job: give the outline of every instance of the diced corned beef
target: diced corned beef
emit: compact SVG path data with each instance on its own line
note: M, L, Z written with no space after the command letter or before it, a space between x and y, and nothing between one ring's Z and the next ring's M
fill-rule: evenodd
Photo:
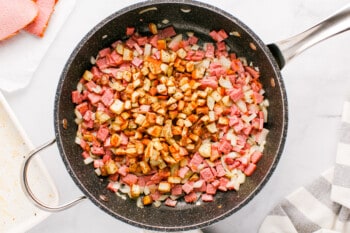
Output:
M116 187L115 189L114 182L109 182L107 186L107 189L113 192L117 192L118 190Z
M95 104L99 102L101 98L101 96L94 93L89 93L88 96L89 101L93 104Z
M203 60L203 59L205 56L205 52L200 50L198 50L198 52L197 50L193 56L191 56L190 60L195 61L199 61Z
M132 36L130 35L134 34L135 28L133 27L127 27L126 30L126 35L128 36Z
M213 195L207 194L202 194L201 199L203 200L201 201L208 202L212 202L214 199Z
M261 93L253 92L253 99L256 104L258 104L262 102L264 98L263 95L259 94Z
M111 181L115 181L114 182L118 181L119 177L119 175L120 174L116 173L111 175L107 178Z
M159 200L160 196L161 198L161 194L158 190L156 191L152 193L151 192L151 197L153 201L155 201Z
M233 88L228 90L227 89L226 94L229 95L230 98L235 102L244 97L244 94L242 88Z
M215 168L210 166L208 167L210 168L213 175L215 178L217 176L217 172Z
M111 143L110 139L112 138L108 137L107 137L103 144L104 147L106 148L110 148L111 147ZM108 151L108 153L112 153L111 150L106 150L106 154Z
M193 182L186 182L186 183L182 185L182 190L187 194L188 194L193 191L194 187L193 189Z
M99 168L103 166L104 164L102 159L95 159L93 163L94 168Z
M176 186L175 184L171 190L171 195L178 196L182 195L183 191L182 189L182 185L181 184L177 184Z
M91 151L94 155L104 155L105 153L104 148L102 147L92 146Z
M262 157L262 153L260 151L256 151L251 155L251 159L250 157L252 163L256 164L260 159Z
M229 183L229 179L225 177L221 177L219 181L220 183L218 187L219 190L223 191L227 191L227 186L226 188L228 181Z
M226 140L222 139L223 140L220 140L218 148L218 150L224 154L227 154L231 152L232 148L232 147L231 143Z
M84 121L83 123L83 127L87 129L92 129L94 126L94 121L92 120L88 120L90 121Z
M210 183L208 183L207 186L206 193L208 194L215 195L217 190L217 188L213 185Z
M235 132L237 133L241 131L244 127L244 124L242 120L240 119L239 118L237 124L233 125L235 126L233 127Z
M134 45L134 47L138 54L142 55L143 54L143 50L139 45L138 43Z
M79 91L75 90L77 91L72 91L72 102L76 104L78 104L82 102L82 97Z
M112 53L107 55L107 62L108 66L118 66L122 64L123 62L123 57L114 50Z
M175 200L170 199L172 198L167 198L164 204L167 206L171 207L175 207L177 203L177 201Z
M203 161L203 157L197 152L196 152L190 161L188 166L190 167L192 171L197 171L198 167Z
M136 67L140 67L143 62L143 60L137 57L134 57L132 61L132 64Z
M96 60L96 64L99 69L102 70L108 68L108 61L106 57L102 57L104 58L100 58Z
M129 185L130 186L134 184L137 184L138 178L136 175L132 174L128 173L130 174L128 174L124 177L122 178L122 182L124 182L124 183Z
M80 144L79 144L83 150L85 150L87 146L88 145L86 141L82 139L80 139Z
M123 133L121 133L120 137L121 135L121 145L127 145L129 140L129 138Z
M147 42L148 44L148 37L144 36L145 37L137 37L133 38L137 43L137 45L142 46L144 46Z
M197 201L197 196L195 192L192 192L184 196L185 201L188 203L192 203Z
M106 152L105 156L104 154L102 159L104 164L105 163L106 163L111 160L111 154L107 154ZM109 149L108 151L110 151Z
M149 182L151 178L151 176L138 176L138 180L137 184L141 187L145 187L148 181Z
M114 98L114 94L112 90L111 89L107 89L103 94L101 98L101 102L107 107L108 107L113 103L114 99L113 96Z
M149 43L154 47L157 47L157 43L159 39L159 36L157 35L153 35L150 39Z
M208 182L210 182L214 180L215 178L215 177L212 172L210 168L208 167L203 169L200 172L200 174L201 178Z
M221 165L223 164L218 164L217 166L216 164L217 177L222 177L226 175L226 172L223 166Z
M217 180L214 180L211 184L216 188L218 188L220 184L220 181L216 179Z
M226 43L223 41L219 42L216 43L217 50L222 51L226 51Z
M207 183L203 180L198 180L200 181L204 181L200 183L202 183L202 185L198 188L194 188L194 192L199 192L203 193L206 192Z
M84 85L87 90L91 92L93 92L93 91L97 86L97 85L94 81L90 81L84 84Z
M193 45L197 44L198 40L198 37L192 35L192 37L191 35L188 39L188 43L191 45Z
M107 138L109 134L109 129L107 127L103 127L101 126L98 131L97 134L97 139L98 139L102 142L104 142Z
M185 166L183 167L181 167L178 172L178 176L181 178L184 178L188 171L190 170L189 167Z
M206 88L206 87L210 87L214 89L217 89L218 86L218 82L216 77L214 76L210 76L212 77L203 78L201 81L201 87Z
M136 43L137 42L132 39L134 38L129 38L125 43L127 47L129 47L131 50L133 48Z
M119 167L118 172L120 175L125 176L128 174L129 170L129 168L125 165L121 165L123 166Z
M233 61L232 59L231 65L231 69L235 72L239 73L243 73L244 72L244 68L240 60L238 59L234 59Z
M109 48L105 48L101 50L100 50L98 54L100 58L107 56L107 54L110 54L111 53L111 49Z
M159 31L158 33L159 37L159 39L163 39L172 37L176 35L176 31L175 31L174 27L170 26L165 28L164 29Z
M85 159L90 157L90 155L87 151L83 151L82 153L82 157Z
M253 163L249 163L248 165L244 170L244 174L247 176L249 176L253 174L253 173L256 169L256 165Z
M229 119L229 126L232 126L238 123L238 117L235 115L228 117Z
M218 42L220 42L226 39L228 36L224 30L222 28L220 31L216 31L214 30L209 33L209 34L212 38L213 39Z
M151 177L151 181L153 181L155 183L159 183L162 179L162 177L158 174L160 173L156 173Z
M214 58L215 47L212 43L208 43L206 44L205 53L205 57L210 58Z
M56 2L55 0L36 0L35 2L38 7L39 11L38 15L37 16L34 21L33 21L27 26L25 28L26 31L34 35L41 37L43 37L49 21L54 10L54 9Z
M257 71L252 67L246 66L245 69L254 79L258 79L260 75L258 71Z

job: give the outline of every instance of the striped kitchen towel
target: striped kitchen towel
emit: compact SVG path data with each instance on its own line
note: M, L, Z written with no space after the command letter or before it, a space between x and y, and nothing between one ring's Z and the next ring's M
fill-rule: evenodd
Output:
M267 216L260 227L259 233L350 233L350 102L345 102L343 109L340 135L336 153L336 162L334 166L325 172L317 179L307 186L299 188L282 200Z

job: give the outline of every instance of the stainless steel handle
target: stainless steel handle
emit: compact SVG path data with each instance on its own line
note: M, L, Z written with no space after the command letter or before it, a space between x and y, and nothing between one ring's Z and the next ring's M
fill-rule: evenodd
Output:
M69 208L81 202L81 201L86 199L86 197L82 196L68 203L59 206L51 207L53 206L48 206L37 198L30 188L28 181L27 173L29 165L31 161L37 153L44 149L45 149L50 146L56 142L56 138L52 140L35 149L29 153L27 158L24 162L22 169L22 187L26 194L29 199L38 207L43 210L51 212L57 212L68 209Z
M342 8L334 14L311 28L305 31L287 39L268 45L268 46L275 57L281 68L288 62L296 56L314 45L326 39L350 29L350 4L348 4Z

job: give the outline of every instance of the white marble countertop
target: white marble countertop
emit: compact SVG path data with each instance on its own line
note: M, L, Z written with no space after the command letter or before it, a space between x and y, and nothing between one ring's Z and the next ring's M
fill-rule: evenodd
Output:
M350 45L350 31L313 47L290 62L282 71L289 102L289 129L284 152L275 172L263 189L257 196L238 212L205 230L207 232L256 233L264 217L282 198L300 186L309 183L334 163L337 138L343 101L350 98ZM54 137L53 116L54 98L58 79L66 61L73 49L83 36L97 23L112 13L128 5L138 2L134 0L107 0L101 1L77 0L77 4L71 15L49 50L34 76L29 86L22 90L11 93L3 93L33 144L39 145ZM206 0L206 2L226 10L246 23L266 43L272 42L287 38L312 26L348 2L348 0L278 0L214 1ZM136 232L140 230L109 216L96 207L88 200L69 210L53 214L43 222L32 229L30 233L48 232L53 233L63 232L67 233L92 232ZM49 170L59 190L62 202L69 200L81 194L66 171L56 148L50 148L42 159Z

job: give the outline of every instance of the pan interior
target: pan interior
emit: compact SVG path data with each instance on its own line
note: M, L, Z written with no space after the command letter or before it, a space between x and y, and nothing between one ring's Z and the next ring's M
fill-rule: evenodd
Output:
M268 179L275 167L282 151L286 132L287 106L283 83L278 69L266 47L255 34L236 18L214 7L201 3L189 1L150 1L131 6L116 13L104 20L87 34L74 50L63 71L57 90L55 104L55 127L58 146L63 160L72 178L88 198L104 211L120 220L136 226L154 230L177 231L205 227L226 217L238 210L254 197ZM192 32L203 41L211 41L207 34L212 30L217 30L221 29L239 36L230 36L226 41L230 48L240 56L246 57L248 61L259 67L261 74L261 80L266 91L266 97L270 102L268 123L264 126L270 130L263 158L259 161L257 169L253 175L247 179L238 192L217 193L214 202L196 204L188 204L180 202L175 208L163 206L158 208L152 207L138 208L133 200L123 200L106 189L107 181L96 176L92 167L84 165L80 147L74 143L77 128L75 124L74 106L71 101L71 95L84 71L91 68L90 58L97 54L99 50L118 40L125 38L126 27L134 26L141 32L147 33L149 22L157 23L159 27L174 26L178 33ZM62 119L67 119L68 128L64 129L62 125ZM101 195L107 197L101 200Z

